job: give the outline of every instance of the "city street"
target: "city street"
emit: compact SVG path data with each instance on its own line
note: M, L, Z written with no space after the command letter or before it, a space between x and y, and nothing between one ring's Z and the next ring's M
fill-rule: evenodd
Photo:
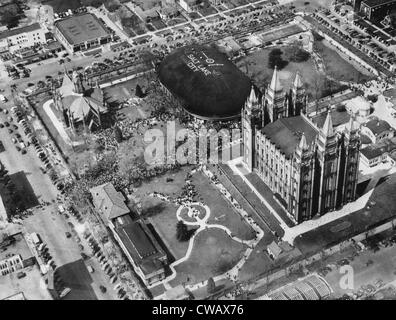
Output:
M331 286L334 291L334 296L341 296L346 293L357 292L362 286L373 285L380 279L385 284L394 281L396 277L396 246L391 246L389 247L383 248L375 253L369 250L363 251L350 262L350 265L353 269L353 290L341 288L340 283L341 278L347 273L340 273L340 267L333 268L333 271L327 274L325 278L326 280Z
M68 270L65 273L68 278L64 280L68 286L68 279L72 280L69 286L78 285L78 298L83 299L112 299L115 295L113 290L108 290L104 295L99 289L100 284L110 288L108 278L100 268L100 264L95 260L88 263L93 266L95 271L91 278L82 260L81 251L76 241L72 238L68 239L64 233L72 231L71 230L64 218L58 212L58 205L57 200L58 192L49 177L40 170L42 163L36 154L33 146L27 147L27 153L23 155L16 148L12 140L12 135L8 134L7 127L0 129L5 152L0 153L0 161L4 164L10 175L18 172L24 172L28 181L32 188L37 199L41 203L51 203L48 205L44 205L36 207L32 209L33 214L23 220L24 230L29 233L36 232L40 235L44 243L46 243L50 253L57 267L60 267L60 274L64 270ZM3 123L8 120L8 115L0 112L0 122ZM22 132L20 132L25 142L27 141ZM80 279L85 273L84 282ZM85 249L89 249L87 245Z

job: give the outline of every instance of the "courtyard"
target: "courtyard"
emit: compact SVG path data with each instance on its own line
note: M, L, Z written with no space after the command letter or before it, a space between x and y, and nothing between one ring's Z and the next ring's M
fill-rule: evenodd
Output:
M261 229L228 193L221 184L213 181L210 171L198 170L191 167L183 167L178 171L156 178L148 183L144 183L133 192L133 198L141 209L142 217L148 219L154 227L169 252L173 257L171 267L172 274L163 283L167 289L183 283L189 285L194 290L206 285L206 280L213 277L217 283L227 278L237 280L239 271L248 260L253 250L260 241L264 234ZM179 220L184 221L190 230L195 230L189 241L182 242L176 239L176 225ZM191 202L177 199L184 199L181 195L183 191L193 189L192 193Z

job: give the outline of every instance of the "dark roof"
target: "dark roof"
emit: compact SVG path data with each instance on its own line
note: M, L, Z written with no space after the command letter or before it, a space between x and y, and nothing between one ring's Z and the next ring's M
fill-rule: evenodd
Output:
M331 112L331 116L333 125L333 129L341 125L348 123L350 119L350 115L349 114L346 110L342 111L332 110ZM328 112L324 112L318 115L317 115L312 118L312 122L320 128L323 128L324 123L326 119Z
M157 271L164 267L162 262L158 259L164 259L166 255L160 246L152 233L145 223L138 221L134 221L122 226L117 223L116 231L134 261L146 275Z
M90 189L90 192L93 198L93 202L96 208L102 211L107 219L111 220L120 217L129 213L130 211L126 205L124 196L119 192L118 193L111 183L107 183Z
M172 53L166 57L160 65L158 70L160 82L173 94L181 100L187 112L201 118L217 120L238 117L242 108L250 92L251 86L250 79L246 76L222 53L215 48L210 46L192 45L177 49Z
M55 25L71 45L79 44L86 41L90 41L108 36L110 34L97 17L92 14L86 13L85 14L75 15L62 20L56 21Z
M371 144L372 142L370 138L366 135L362 133L360 133L360 140L362 144Z
M311 124L302 116L295 116L297 117L285 118L281 118L274 122L269 124L262 129L262 133L284 153L288 158L292 155L295 150L301 139L302 133L304 133L308 144L312 143L318 134L318 130Z
M374 7L378 6L383 5L394 2L396 3L396 0L366 0L362 1L366 6L370 7Z
M4 31L0 33L0 39L8 38L8 37L23 33L28 32L30 32L41 29L41 27L39 23L34 23L34 24L27 26Z
M368 128L375 136L391 129L393 128L389 125L389 123L384 120L373 119L364 124L364 126Z
M382 141L372 145L368 146L360 151L365 157L369 160L376 158L387 152L387 153L392 152L396 149L396 138L391 138L393 139L386 139Z

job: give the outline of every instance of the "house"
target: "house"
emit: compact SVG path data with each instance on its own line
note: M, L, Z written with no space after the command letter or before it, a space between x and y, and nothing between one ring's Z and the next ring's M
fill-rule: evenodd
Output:
M130 212L129 208L125 205L125 199L122 193L117 191L111 183L108 183L92 188L90 190L95 208L101 213L106 222L110 222L114 219L129 214Z
M396 138L389 139L384 139L379 142L370 145L360 150L361 158L363 164L368 167L373 167L381 163L385 163L389 161L391 164L395 164L396 140Z
M376 143L381 141L384 139L389 139L394 137L394 130L387 121L378 119L377 118L373 118L361 126L361 132L365 135L371 139L372 143Z
M277 243L274 241L268 245L267 248L267 252L271 258L271 259L276 260L281 257L283 253L291 251L293 249L288 242L280 241L282 242Z

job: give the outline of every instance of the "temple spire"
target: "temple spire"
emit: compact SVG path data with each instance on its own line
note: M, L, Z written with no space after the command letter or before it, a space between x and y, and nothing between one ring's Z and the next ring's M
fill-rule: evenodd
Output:
M271 83L270 88L273 92L278 92L283 90L282 86L280 82L279 77L277 66L275 66L273 75Z
M332 136L334 134L333 125L331 114L330 110L329 110L323 127L322 130L322 131L326 137Z
M297 90L303 88L303 82L299 71L297 71L294 81L294 85L293 83L294 89L296 89Z
M257 98L254 87L252 84L250 95L248 100L251 105L252 105L256 104L258 99Z
M299 149L303 151L306 150L308 150L309 146L308 148L308 144L306 140L305 134L303 133L301 137L301 139L299 145Z

